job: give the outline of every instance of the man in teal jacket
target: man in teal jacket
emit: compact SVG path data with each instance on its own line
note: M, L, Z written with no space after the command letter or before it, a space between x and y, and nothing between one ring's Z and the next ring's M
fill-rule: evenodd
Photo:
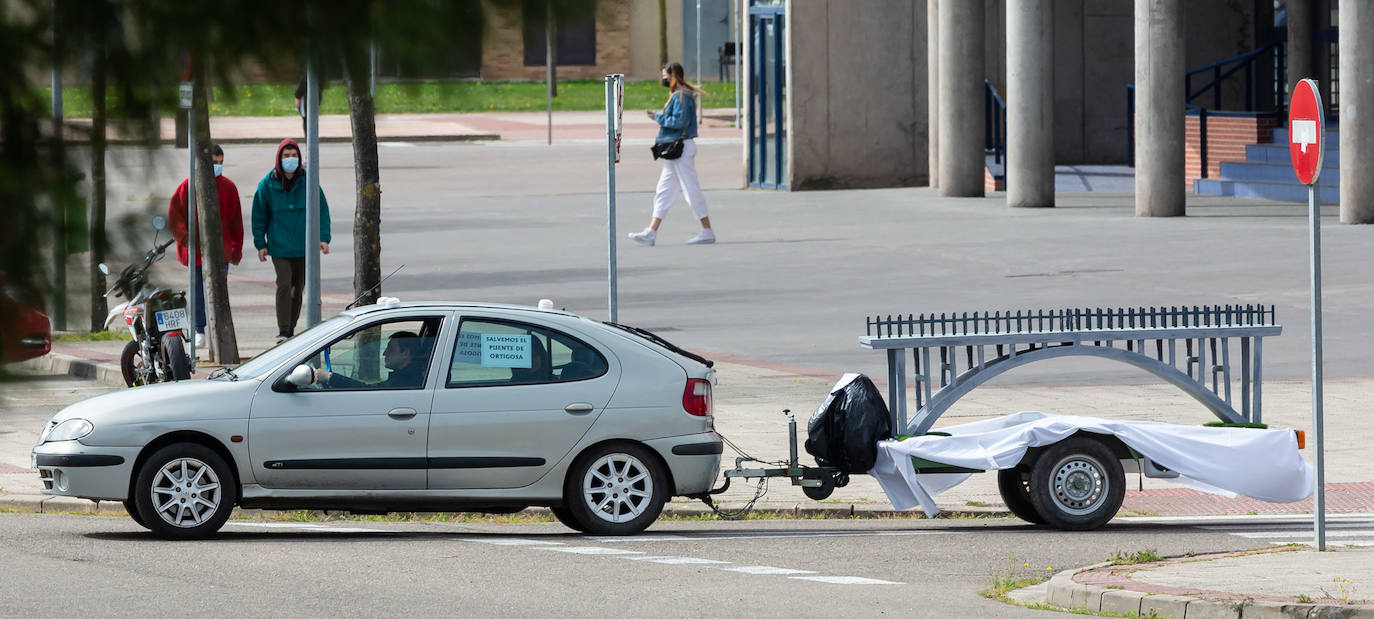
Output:
M276 290L275 305L279 332L278 341L291 337L300 314L305 283L305 248L307 201L307 185L298 144L292 139L283 139L277 148L274 168L258 184L252 202L252 226L253 240L261 262L271 256L276 276ZM327 201L321 188L320 199L320 252L329 254L330 222Z

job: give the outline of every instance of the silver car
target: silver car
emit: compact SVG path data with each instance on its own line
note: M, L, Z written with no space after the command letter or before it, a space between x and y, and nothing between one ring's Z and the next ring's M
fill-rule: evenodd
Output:
M440 303L389 304L362 307L336 315L231 371L217 370L209 379L140 387L96 397L65 408L46 424L32 455L47 494L122 501L132 517L155 534L172 539L212 536L234 508L327 509L366 514L406 511L514 512L532 505L549 506L560 521L579 531L598 534L635 534L653 523L669 496L707 493L718 473L722 442L712 423L712 363L640 329L597 322L566 312L511 306Z

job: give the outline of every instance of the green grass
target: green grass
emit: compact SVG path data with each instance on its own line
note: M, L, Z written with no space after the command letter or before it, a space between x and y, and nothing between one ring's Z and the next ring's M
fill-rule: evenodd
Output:
M62 342L117 341L128 340L130 337L127 331L101 331L97 332L75 332L55 334L52 338L53 341Z
M1108 559L1113 565L1128 565L1157 562L1165 559L1154 549L1145 549L1145 550L1133 552L1113 551Z
M519 112L546 110L545 85L540 82L489 82L470 80L444 81L382 83L377 85L376 107L379 114L418 113ZM272 116L295 115L294 84L251 84L216 89L209 108L212 116ZM554 109L561 111L591 111L604 109L604 84L599 80L569 80L558 83L558 95L553 102ZM624 109L627 116L651 108L662 108L669 93L656 81L626 82L624 96ZM69 118L88 118L92 112L89 88L63 88L64 113ZM733 107L735 103L734 82L709 82L703 85L707 92L703 105L707 108ZM321 114L348 114L348 106L344 84L334 82L323 92L320 108ZM114 95L108 99L112 112L120 106ZM50 89L40 89L44 101L50 97ZM175 112L169 108L163 113Z

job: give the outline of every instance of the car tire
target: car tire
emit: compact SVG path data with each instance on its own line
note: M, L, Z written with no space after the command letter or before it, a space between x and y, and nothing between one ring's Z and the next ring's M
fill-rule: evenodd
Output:
M125 500L123 503L124 508L133 521L145 529L150 529L150 528L143 519L138 509L135 501L131 500Z
M578 532L586 532L582 525L572 514L568 508L560 506L550 507L551 512L558 521L564 525Z
M1050 446L1042 452L1031 467L1030 482L1030 496L1033 507L1047 525L1064 530L1091 530L1106 524L1117 512L1124 498L1125 486L1124 472L1118 457L1102 442L1081 436L1074 436Z
M141 349L138 340L130 340L125 346L120 355L120 367L125 386L133 387L156 382L156 371L141 376L138 368L148 366L151 361L142 357Z
M146 525L156 536L166 539L201 539L210 537L222 527L232 511L237 494L234 473L223 459L212 449L196 443L176 443L159 449L147 459L139 470L134 486L136 508Z
M162 337L161 353L163 357L163 365L168 373L167 380L172 381L186 380L190 378L190 362L182 339L179 334L167 334Z
M564 504L570 516L581 527L573 527L586 533L598 535L632 535L643 531L657 519L669 495L667 476L653 453L643 446L625 443L613 443L600 446L583 453L574 463L565 482Z
M1013 515L1032 524L1044 524L1044 519L1036 510L1031 501L1029 487L1029 468L1023 464L1009 469L998 470L998 482L999 492L1004 503Z

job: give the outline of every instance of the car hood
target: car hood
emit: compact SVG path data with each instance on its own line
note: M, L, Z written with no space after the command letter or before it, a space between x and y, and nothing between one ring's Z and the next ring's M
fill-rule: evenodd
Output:
M92 422L98 430L103 425L135 423L154 423L179 420L220 419L230 417L248 417L252 396L261 382L257 380L193 380L147 385L100 395L68 406L54 416L51 421L58 422L71 418L82 418Z

